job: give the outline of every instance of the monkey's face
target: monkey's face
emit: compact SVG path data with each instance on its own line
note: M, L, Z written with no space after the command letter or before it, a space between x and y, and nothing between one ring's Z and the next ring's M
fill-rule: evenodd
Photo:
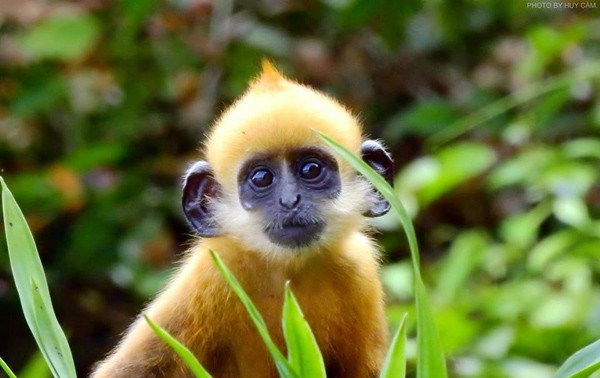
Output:
M253 156L245 162L238 175L239 200L245 211L256 213L257 220L261 220L262 231L273 244L288 248L300 248L318 242L327 225L326 217L323 211L341 192L341 181L336 160L327 152L319 148L302 148L286 152L286 155L264 154Z
M352 171L341 172L340 163L331 152L319 145L315 145L250 154L244 158L237 169L237 190L226 189L217 180L208 163L201 161L191 167L185 179L182 201L186 217L199 234L204 237L226 235L238 240L249 249L275 254L313 250L319 246L332 245L364 223L365 216L370 217L384 215L390 206L367 182ZM374 141L365 141L362 146L361 153L364 160L391 183L393 175L392 160L380 144Z

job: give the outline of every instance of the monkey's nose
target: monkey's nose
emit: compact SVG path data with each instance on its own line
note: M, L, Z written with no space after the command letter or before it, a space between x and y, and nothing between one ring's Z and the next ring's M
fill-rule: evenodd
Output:
M287 194L289 195L284 195L279 199L279 203L284 207L290 210L296 208L300 202L301 199L300 194Z

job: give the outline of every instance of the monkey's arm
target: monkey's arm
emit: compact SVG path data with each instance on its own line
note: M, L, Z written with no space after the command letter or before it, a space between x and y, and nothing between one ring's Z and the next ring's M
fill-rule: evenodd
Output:
M164 291L156 297L144 312L152 320L165 329L186 346L203 362L208 358L209 347L216 345L215 335L218 324L210 319L212 315L210 297L214 295L215 285L209 281L215 276L211 272L214 268L208 264L201 251L196 250L189 258ZM159 377L188 376L188 370L180 359L163 340L157 337L141 316L132 325L119 345L107 358L98 365L92 374L91 378ZM207 328L208 323L211 327Z

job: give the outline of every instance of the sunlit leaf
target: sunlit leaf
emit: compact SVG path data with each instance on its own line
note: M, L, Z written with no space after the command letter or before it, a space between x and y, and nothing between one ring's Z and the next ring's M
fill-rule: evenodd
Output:
M0 182L2 186L2 199L5 229L12 272L26 320L32 333L54 376L64 378L76 377L73 359L66 337L55 316L43 268L30 230L25 219L12 194L1 177Z
M285 296L283 312L283 327L286 344L288 351L288 359L290 364L301 377L311 378L326 377L326 373L324 361L315 338L308 323L305 319L300 307L290 288L289 281L285 289Z
M98 23L93 17L84 15L82 16L56 17L46 19L40 24L30 30L21 38L21 47L37 58L49 58L65 60L74 60L79 58L88 52L99 36L100 31Z
M196 378L210 378L211 376L204 368L188 348L177 340L164 329L155 323L145 315L142 316L154 332L174 350L184 361L193 373Z
M404 378L406 371L406 358L405 354L406 338L406 321L407 313L402 318L402 319L388 351L382 370L380 374L380 378Z
M600 340L598 340L583 348L575 353L567 359L557 372L554 378L585 378L589 376L600 368Z

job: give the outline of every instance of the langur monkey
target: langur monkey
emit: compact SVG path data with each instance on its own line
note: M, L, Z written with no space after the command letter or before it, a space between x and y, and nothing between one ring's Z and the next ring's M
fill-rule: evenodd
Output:
M268 62L263 62L263 71L250 85L247 91L221 115L214 125L205 145L205 159L192 165L184 177L182 203L185 216L200 237L190 249L172 280L143 312L187 346L214 377L277 377L276 368L243 306L214 265L208 250L216 251L240 282L265 319L269 332L284 354L285 348L281 320L285 282L289 282L320 347L329 377L375 377L379 371L388 344L382 287L378 277L379 259L377 247L365 231L368 227L367 217L381 216L389 210L389 204L346 162L326 147L314 130L327 134L358 155L391 183L394 163L379 142L364 139L359 122L347 109L328 96L284 77ZM171 377L190 377L191 373L171 348L155 335L142 318L138 318L126 333L122 341L92 373L92 378Z

